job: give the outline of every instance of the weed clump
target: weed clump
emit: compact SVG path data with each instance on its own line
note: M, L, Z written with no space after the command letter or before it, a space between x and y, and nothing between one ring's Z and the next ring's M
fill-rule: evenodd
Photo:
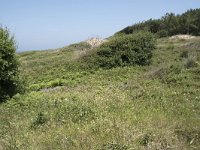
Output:
M180 55L181 58L188 58L189 54L190 53L186 50L184 50Z
M154 79L159 79L162 83L173 84L173 83L177 83L185 78L182 74L183 69L184 69L182 64L174 64L172 65L168 65L170 66L165 65L165 66L163 65L152 69L147 73L147 77L149 77L151 79L156 80Z
M104 144L102 148L100 149L103 150L127 150L128 148L128 146L126 145L124 145L116 143L112 142L114 143L110 143Z
M34 122L33 122L31 127L33 128L37 128L36 127L44 125L48 120L46 116L45 117L44 113L40 113L42 112L38 113L38 114Z
M189 69L190 68L197 67L198 65L196 61L196 57L192 56L194 57L190 56L192 57L188 57L185 62L185 68Z
M73 105L75 106L71 106L69 109L70 119L71 117L72 122L77 123L90 122L88 121L94 120L95 116L95 114L93 110L88 106L83 106L79 105L81 106Z
M198 145L198 144L200 141L200 132L197 130L186 129L180 130L181 129L175 131L175 132L178 137L181 141L183 141L189 145Z

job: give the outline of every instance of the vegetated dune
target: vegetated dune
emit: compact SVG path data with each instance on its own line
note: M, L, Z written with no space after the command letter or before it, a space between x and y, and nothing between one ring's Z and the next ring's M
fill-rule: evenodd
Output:
M9 101L0 105L0 124L0 148L3 149L122 149L182 149L200 149L200 122L199 118L200 114L200 80L199 76L200 72L200 37L195 37L184 40L179 38L172 40L169 38L162 38L157 40L156 49L154 50L151 64L146 66L141 66L117 67L110 69L95 69L89 68L79 59L74 59L78 53L84 51L87 45L81 43L69 46L62 50L53 52L51 51L46 51L26 52L19 54L21 65L21 74L26 80L27 92L22 95L18 94Z

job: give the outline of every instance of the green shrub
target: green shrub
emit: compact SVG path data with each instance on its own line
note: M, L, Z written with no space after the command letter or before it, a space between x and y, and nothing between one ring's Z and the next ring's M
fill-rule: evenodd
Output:
M189 54L188 50L184 50L180 55L180 57L184 58L188 58Z
M145 146L149 146L147 145L153 141L152 135L150 134L147 134L143 135L143 137L141 139L139 143L141 144L139 145Z
M197 67L198 66L196 58L197 57L191 56L187 58L185 62L185 68L189 69L190 68Z
M167 37L168 36L168 32L165 30L161 30L157 32L158 37L162 38L163 37Z
M119 66L143 65L147 65L150 64L152 55L152 51L155 47L155 39L153 35L151 33L147 32L138 32L138 33L127 35L118 36L111 39L98 48L95 54L94 54L89 58L93 65L95 64L96 66L104 68L111 68Z
M42 112L38 113L36 118L34 122L33 122L31 127L36 128L37 126L41 126L45 124L48 120L46 116L42 113L40 113Z
M15 41L13 36L10 36L10 33L7 28L4 28L0 27L0 102L5 101L5 99L11 97L18 92L19 92L19 86L20 86L18 74L18 63L16 55L15 56L16 46Z

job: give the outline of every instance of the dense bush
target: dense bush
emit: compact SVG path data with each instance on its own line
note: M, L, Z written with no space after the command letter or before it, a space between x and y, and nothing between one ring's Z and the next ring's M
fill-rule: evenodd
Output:
M10 34L7 28L4 28L0 27L0 102L4 101L7 98L13 96L16 92L17 94L19 84L18 73L18 63L16 55L15 56L16 47L14 39Z
M150 31L148 32L156 33L159 37L163 37L170 36L178 34L183 34L200 35L200 9L191 9L181 15L176 15L172 13L168 13L160 19L150 19L146 21L129 26L118 32L117 34L131 34L138 31L145 30Z
M123 35L115 37L111 39L98 48L96 53L91 56L90 57L90 61L91 59L93 65L100 67L106 68L110 68L120 66L140 65L146 65L150 63L152 55L152 50L154 49L155 41L154 37L151 33L147 32L140 32L130 35Z

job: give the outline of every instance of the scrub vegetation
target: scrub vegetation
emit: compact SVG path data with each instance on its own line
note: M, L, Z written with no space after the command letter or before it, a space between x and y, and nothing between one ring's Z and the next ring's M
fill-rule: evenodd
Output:
M168 13L159 19L150 19L146 21L135 24L131 26L129 26L118 32L117 34L132 34L139 31L143 31L145 30L154 33L159 37L165 37L174 35L179 34L187 34L199 36L200 34L200 10L199 8L197 9L191 9L180 15L176 15L173 13Z
M200 38L197 36L191 39L171 39L167 37L155 39L151 33L147 32L140 32L133 35L119 35L110 38L98 48L92 48L83 42L72 45L57 50L35 51L25 52L17 54L20 63L19 74L24 80L25 93L19 93L0 104L0 149L24 150L31 149L52 150L57 149L64 150L68 149L73 150L81 149L108 150L154 149L164 150L173 149L177 150L200 149L200 57ZM137 56L131 53L138 54Z

